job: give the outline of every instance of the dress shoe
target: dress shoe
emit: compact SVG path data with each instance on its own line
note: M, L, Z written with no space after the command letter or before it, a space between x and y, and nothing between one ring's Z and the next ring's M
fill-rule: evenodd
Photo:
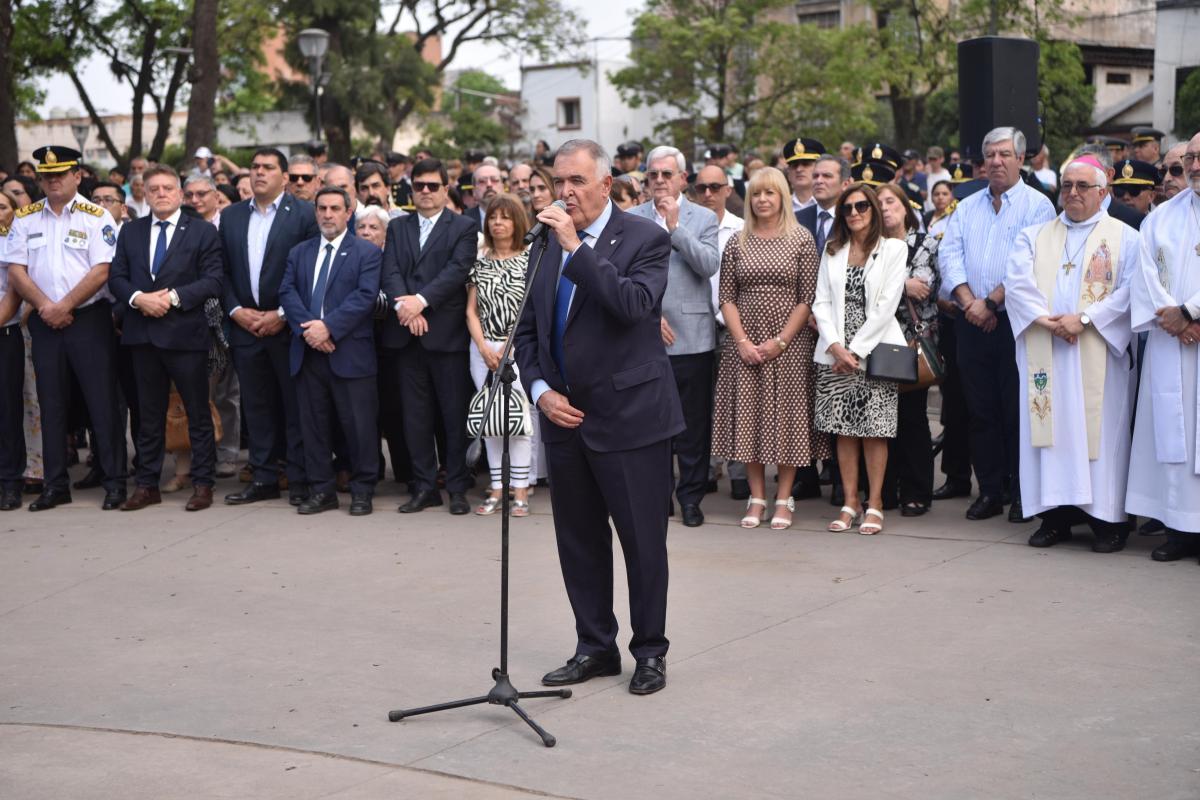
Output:
M1008 522L1016 524L1025 524L1033 519L1024 515L1021 501L1018 495L1012 502L1009 508L1008 517Z
M1128 532L1120 530L1114 526L1112 530L1104 530L1096 532L1092 547L1093 552L1106 554L1118 552L1124 549L1127 540Z
M102 510L114 510L122 508L127 499L126 489L123 488L107 490L101 506ZM154 492L157 496L159 491L155 488Z
M224 496L224 503L231 505L248 504L265 500L276 499L280 498L280 491L276 483L252 482L239 492Z
M704 516L699 506L695 504L684 504L681 506L682 520L683 524L688 527L700 527L704 522Z
M449 496L449 513L453 515L465 515L471 513L471 507L464 492L451 492Z
M339 502L336 492L326 493L319 492L310 495L299 504L297 510L299 514L306 515L316 514L326 511L337 509L339 506Z
M1200 535L1194 534L1168 534L1168 540L1153 550L1150 557L1154 560L1161 562L1170 562L1179 560L1185 557L1196 555L1200 548Z
M72 488L78 490L84 490L99 487L103 481L103 472L97 467L92 467L84 477L72 484Z
M749 498L750 494L750 489L748 480L744 479L731 479L730 485L731 485L730 497L734 500L745 500Z
M1147 519L1138 529L1138 533L1143 536L1158 535L1164 532L1165 526L1161 521L1154 519Z
M0 511L5 511L14 510L21 507L23 503L22 493L19 488L14 487L10 488L5 488L0 494Z
M962 483L948 479L943 485L935 490L932 495L932 499L937 500L944 500L959 497L968 497L971 493L971 483Z
M1029 538L1028 543L1030 546L1038 548L1047 548L1062 542L1071 540L1073 535L1069 530L1060 530L1044 523Z
M311 490L309 484L297 482L288 489L289 495L289 504L295 507L302 505L311 496Z
M629 685L629 691L634 694L645 695L654 693L664 688L666 684L666 676L665 657L653 657L651 658L638 658L633 676Z
M543 685L552 686L557 686L581 683L595 677L608 676L615 676L621 674L621 666L619 653L605 656L591 656L576 654L570 658L564 666L550 672L543 676L542 681Z
M66 490L51 489L47 488L34 500L28 506L29 511L34 512L46 510L62 505L72 503L72 498L70 492Z
M969 520L977 521L986 519L1003 513L1003 506L998 497L991 495L980 495L968 509L965 516Z
M409 501L398 508L399 513L416 513L430 507L441 506L443 502L440 492L433 490L426 490L414 493Z
M349 509L349 515L354 516L363 516L370 515L373 510L372 499L370 495L362 494L357 495L352 495L352 500Z
M213 500L213 487L208 485L196 485L193 490L193 494L189 499L185 505L185 510L191 512L197 511L209 508L212 504Z
M929 512L930 508L927 504L925 504L914 501L901 505L901 516L906 517L919 517Z
M158 488L137 486L132 494L120 506L120 510L125 511L135 511L143 509L151 505L161 504L161 494Z

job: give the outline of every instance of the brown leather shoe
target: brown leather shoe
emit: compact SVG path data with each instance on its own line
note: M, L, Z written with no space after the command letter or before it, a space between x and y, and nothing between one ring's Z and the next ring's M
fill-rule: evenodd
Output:
M125 502L120 505L120 510L125 511L133 511L140 510L148 506L161 503L161 495L158 488L151 488L138 486L130 497Z
M209 486L196 485L192 496L185 505L186 511L196 511L208 508L212 505L213 499L213 487Z

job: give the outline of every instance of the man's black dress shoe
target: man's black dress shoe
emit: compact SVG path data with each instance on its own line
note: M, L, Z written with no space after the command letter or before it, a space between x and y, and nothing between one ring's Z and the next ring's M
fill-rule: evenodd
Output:
M422 511L427 508L444 505L440 492L433 490L425 490L413 494L409 501L398 508L399 513L414 513Z
M280 491L277 483L251 482L239 492L226 495L224 499L225 503L231 505L247 504L265 500L276 499L280 498Z
M453 515L465 515L470 513L471 507L464 492L451 492L449 500L449 513Z
M748 480L744 479L731 479L730 486L731 484L730 498L736 500L745 500L749 498L750 494L750 490Z
M621 674L621 666L619 653L606 656L591 656L576 654L570 658L564 666L550 672L543 676L542 681L543 685L556 686L575 684L583 682L595 677L608 676L615 676Z
M340 506L336 491L328 493L316 493L311 495L299 503L297 510L299 514L306 515L315 514L336 509Z
M629 685L629 691L634 694L645 695L654 693L664 688L666 684L666 676L665 657L653 657L651 658L638 658L633 676Z
M103 472L97 467L93 466L83 478L73 483L72 488L79 490L89 489L99 487L103 481Z
M1030 546L1038 548L1048 548L1060 542L1072 540L1072 533L1068 530L1063 531L1043 523L1041 527L1030 536L1028 543Z
M1092 546L1092 551L1098 553L1114 553L1123 550L1126 544L1128 531L1121 531L1114 526L1112 530L1102 530L1095 533L1095 537Z
M1192 534L1188 535L1174 534L1168 534L1168 540L1153 550L1150 557L1154 560L1161 562L1169 562L1176 561L1188 556L1196 555L1200 549L1200 535Z
M289 504L298 507L304 503L311 495L311 491L308 484L300 483L289 484L288 490L289 494Z
M914 501L912 502L903 504L901 508L901 516L906 517L917 517L925 514L930 510L928 505Z
M127 498L127 491L123 488L106 491L102 505L102 510L115 510L121 507L125 502Z
M1024 515L1020 498L1016 497L1010 506L1008 514L1008 522L1016 524L1021 524L1029 522L1032 518Z
M986 519L1003 513L1003 506L998 497L990 495L981 495L968 509L965 516L969 520L977 521Z
M1147 519L1138 529L1139 535L1147 536L1160 534L1165 530L1165 526L1161 521L1154 519Z
M352 500L349 509L350 516L361 516L370 515L373 510L372 499L370 495L352 495Z
M944 500L959 497L968 497L971 493L971 485L969 482L965 484L950 480L947 480L943 485L935 490L932 495L932 499L937 500Z
M0 511L14 510L21 507L23 500L21 492L19 488L7 488L0 492Z
M47 488L34 500L30 504L28 508L31 512L47 510L62 505L71 503L72 499L70 491Z
M700 527L704 522L704 516L699 506L695 504L685 504L681 506L683 524L688 527Z

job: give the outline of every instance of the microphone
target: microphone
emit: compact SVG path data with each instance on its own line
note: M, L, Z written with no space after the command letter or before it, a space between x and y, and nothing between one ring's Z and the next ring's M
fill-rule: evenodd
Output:
M545 223L538 221L529 231L524 238L524 243L529 244L542 237L548 234L549 228ZM566 203L560 199L555 201L550 205L566 211Z

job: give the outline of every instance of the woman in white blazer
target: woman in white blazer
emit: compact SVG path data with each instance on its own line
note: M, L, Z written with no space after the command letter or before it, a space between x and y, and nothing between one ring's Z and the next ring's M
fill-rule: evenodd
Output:
M860 534L874 534L883 530L882 493L888 453L888 439L896 435L898 400L897 384L866 377L865 368L868 357L879 343L907 344L896 316L906 277L907 246L902 241L884 238L881 208L874 190L863 182L848 186L837 202L835 219L820 267L813 310L820 336L813 356L817 366L815 428L836 436L837 453L846 502L838 518L829 524L830 531L845 531L857 524ZM859 495L859 451L865 456L869 484L867 509L864 516Z

